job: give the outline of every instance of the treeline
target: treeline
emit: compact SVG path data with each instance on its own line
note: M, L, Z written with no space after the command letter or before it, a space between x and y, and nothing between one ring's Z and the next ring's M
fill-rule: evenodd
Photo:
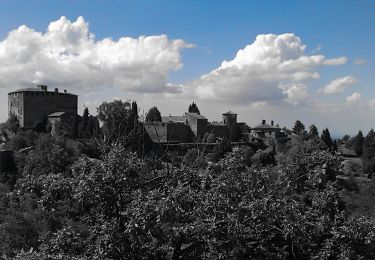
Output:
M359 131L357 135L351 138L347 135L343 137L343 140L347 143L344 145L348 148L351 148L356 154L362 158L364 166L364 171L368 173L370 178L375 172L375 133L373 129L372 128L364 138L362 131Z

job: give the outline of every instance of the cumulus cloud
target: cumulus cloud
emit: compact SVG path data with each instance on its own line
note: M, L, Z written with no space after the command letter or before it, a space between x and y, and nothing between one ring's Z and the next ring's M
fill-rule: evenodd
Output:
M283 85L278 87L283 91L282 93L286 95L286 101L291 104L296 105L297 105L303 102L308 98L308 94L305 86L299 83L298 84L290 85Z
M346 98L346 102L349 104L354 104L359 102L360 100L361 102L362 96L360 93L356 92L354 92L354 93Z
M300 38L291 33L287 33L280 35L269 34L257 36L255 41L244 48L238 51L234 59L228 61L224 60L220 67L201 77L188 86L190 91L196 96L203 99L219 99L250 103L261 101L270 101L285 100L289 103L294 104L299 104L308 97L307 90L303 83L306 81L319 79L320 75L313 69L323 66L336 66L346 63L347 59L344 57L329 59L322 55L306 55L305 52L306 47L302 42Z
M322 89L320 91L321 93L328 94L332 94L343 93L345 89L357 82L357 81L354 77L350 76L345 76L347 77L338 78L332 81Z
M361 65L366 63L366 60L364 59L355 59L353 63L356 65Z
M157 92L177 92L176 88L167 84L166 80L168 72L179 69L182 65L180 54L181 50L192 46L181 40L170 40L166 35L148 36L141 36L137 38L123 37L116 40L110 38L96 40L94 35L90 33L88 24L82 16L73 22L62 16L59 20L50 23L45 33L38 32L24 25L13 31L9 32L6 38L0 42L0 84L0 88L28 86L33 83L87 90L111 86L117 86L129 91L152 93Z

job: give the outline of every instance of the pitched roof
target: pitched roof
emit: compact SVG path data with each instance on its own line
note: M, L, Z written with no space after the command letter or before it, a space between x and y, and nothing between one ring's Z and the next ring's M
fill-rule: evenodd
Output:
M355 151L346 147L344 146L346 145L340 145L338 148L339 153L342 155L346 155L355 157L358 155L354 152Z
M168 116L162 116L161 119L162 117L162 121L163 123L172 122L185 122L186 120L184 116L174 116L170 115Z
M185 115L188 115L194 118L199 119L208 119L203 116L199 114L195 113L185 113Z
M266 123L262 124L261 124L251 128L256 130L257 129L261 130L259 129L279 129L279 127L277 127L270 125Z
M222 122L212 121L214 122L211 122L212 125L217 126L227 126Z

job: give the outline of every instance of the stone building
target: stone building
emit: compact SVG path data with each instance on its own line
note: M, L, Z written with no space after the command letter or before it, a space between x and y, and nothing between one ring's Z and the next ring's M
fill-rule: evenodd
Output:
M37 122L45 122L50 114L57 112L62 112L74 114L77 114L78 96L67 92L68 91L60 92L56 87L54 91L48 91L47 86L41 85L36 86L38 87L21 89L8 93L8 109L9 115L12 114L17 116L21 127L29 128L34 127Z
M77 120L77 122L81 120L81 117L72 113L62 112L55 112L49 115L48 116L48 121L51 127L51 134L54 135L62 132L66 134L72 133L73 124L74 120Z
M227 126L229 134L229 138L230 140L234 140L237 139L238 134L237 121L237 114L232 112L233 111L229 111L223 114L222 113L224 125L225 124Z
M186 121L194 135L195 138L202 137L204 137L203 136L207 130L207 126L208 122L207 118L199 114L195 113L185 113L185 115Z
M275 126L273 121L269 124L265 121L267 120L262 120L262 123L252 128L251 129L251 133L253 137L265 139L272 139L285 138L287 137L284 132L283 133L278 125Z
M239 139L239 126L245 123L237 123L237 114L231 112L223 113L223 122L215 122L209 123L205 116L195 113L186 113L182 116L162 116L162 122L148 122L144 123L144 127L151 140L155 143L193 143L201 140L206 133L213 133L218 138L227 138L232 141Z

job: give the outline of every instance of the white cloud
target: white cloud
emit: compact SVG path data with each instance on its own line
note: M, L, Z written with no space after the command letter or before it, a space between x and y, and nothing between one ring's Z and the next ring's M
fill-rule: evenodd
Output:
M368 104L370 109L375 111L375 99L371 99L373 100L370 100Z
M296 105L298 105L302 103L307 100L308 96L308 94L305 86L299 83L298 84L290 85L283 85L278 87L284 92L282 93L287 95L286 101L291 104Z
M180 53L181 49L192 46L181 40L169 40L166 35L148 36L141 36L137 38L123 37L116 40L110 38L96 40L94 35L90 33L88 23L80 16L74 23L62 16L59 20L50 23L45 33L38 32L24 25L15 30L10 32L4 40L0 42L0 88L19 87L29 86L33 83L46 84L55 87L63 87L71 89L94 90L102 87L117 86L129 91L152 93L159 92L176 92L175 88L167 86L166 78L169 71L178 69L182 67Z
M250 104L250 107L253 108L265 108L267 106L267 102L265 101L256 101L258 102L254 102Z
M343 93L345 89L357 82L357 81L354 77L350 76L345 76L347 77L338 78L332 81L321 90L319 91L325 94L332 94Z
M223 61L220 67L210 72L187 86L186 91L191 94L203 99L215 99L249 103L260 101L274 101L286 99L287 102L297 104L307 97L307 92L302 83L308 80L314 80L319 79L319 75L314 69L321 66L334 66L346 63L346 57L327 59L322 55L306 55L305 52L306 47L302 42L300 38L291 33L287 33L280 35L269 34L257 36L255 41L244 48L239 50L233 60Z
M354 104L359 102L360 100L361 102L362 96L360 93L356 92L354 92L354 93L346 98L346 102L349 104Z
M364 59L355 59L353 63L356 65L362 65L366 63L366 60Z

